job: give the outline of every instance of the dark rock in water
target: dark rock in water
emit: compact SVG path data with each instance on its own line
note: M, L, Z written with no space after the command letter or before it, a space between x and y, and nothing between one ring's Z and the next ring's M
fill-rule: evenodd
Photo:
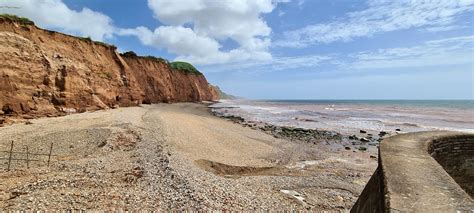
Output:
M395 131L397 131L397 132L402 130L397 128Z
M367 149L368 148L362 146L358 148L360 151L366 151Z
M351 148L346 146L345 149L346 150L350 150Z
M294 117L296 118L292 118L295 120L307 122L314 122L316 121L312 119L302 118Z
M359 140L363 142L368 142L370 141L366 138L360 138Z
M238 116L228 115L222 115L224 116L220 116L222 117L230 120L236 122L243 122L246 120L243 118Z
M381 138L382 137L388 134L387 132L383 131L382 131L378 134Z
M358 137L354 135L352 135L348 137L350 138L348 139L353 140L358 140Z
M368 133L364 130L360 130L360 133Z

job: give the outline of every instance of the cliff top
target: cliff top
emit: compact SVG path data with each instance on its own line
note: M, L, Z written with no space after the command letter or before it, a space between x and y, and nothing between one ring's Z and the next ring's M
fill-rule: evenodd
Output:
M120 54L122 57L137 58L144 58L150 60L161 62L166 64L173 70L179 70L184 72L193 74L202 75L202 73L198 70L191 64L187 62L178 61L170 62L166 59L158 57L152 56L140 56L136 54L136 53L132 51L128 51Z
M129 57L136 57L143 58L168 64L172 70L178 70L193 74L202 75L202 73L195 68L192 64L185 62L179 61L171 62L171 63L167 60L163 58L152 56L139 56L135 53L133 51L129 51L121 54L122 56ZM6 21L16 23L23 25L31 25L36 26L34 22L27 18L14 15L10 14L0 14L0 21ZM84 41L107 47L116 49L116 46L104 42L98 41L94 41L89 37L71 36L73 35L63 34L65 35L77 38ZM49 30L45 30L53 33L57 33L64 34L59 32Z
M16 16L17 15L5 14L0 14L0 20L1 20L19 23L25 25L34 25L34 22L28 19L28 18Z

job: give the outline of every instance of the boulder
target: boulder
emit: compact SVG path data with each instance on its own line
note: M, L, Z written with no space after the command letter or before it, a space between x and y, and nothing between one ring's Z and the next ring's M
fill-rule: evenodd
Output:
M364 130L360 130L360 133L364 133L362 134L368 133Z

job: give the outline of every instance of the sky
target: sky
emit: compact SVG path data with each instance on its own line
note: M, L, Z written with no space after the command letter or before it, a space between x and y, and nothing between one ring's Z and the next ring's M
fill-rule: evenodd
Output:
M407 1L363 0L0 0L0 12L14 14L30 18L40 27L103 41L117 46L120 52L133 51L140 55L152 55L174 61L188 61L204 73L210 83L218 86L227 93L253 99L474 99L474 0Z

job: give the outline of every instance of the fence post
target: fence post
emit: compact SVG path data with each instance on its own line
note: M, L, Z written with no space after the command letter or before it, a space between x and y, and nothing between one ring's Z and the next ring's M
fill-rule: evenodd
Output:
M14 143L15 142L11 141L11 146L9 154L8 164L7 171L10 171L10 167L11 163L12 155Z
M49 168L51 155L52 153L53 143L51 143L50 150L48 157L48 161L47 164Z
M29 150L27 145L26 147L26 157L27 169L29 169Z

